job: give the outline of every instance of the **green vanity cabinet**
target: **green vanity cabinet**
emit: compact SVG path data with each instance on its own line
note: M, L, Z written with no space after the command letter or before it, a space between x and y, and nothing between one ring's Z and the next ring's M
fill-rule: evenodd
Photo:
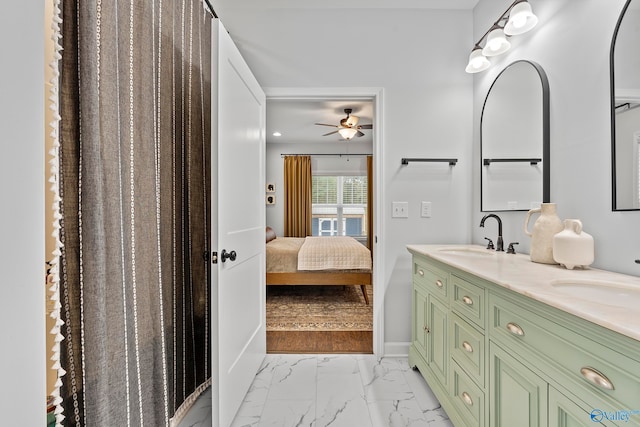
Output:
M462 270L443 261L413 251L413 307L412 340L409 353L409 364L419 369L455 425L472 427L575 426L605 425L609 426L640 425L640 342L634 339L506 288L487 279Z
M415 361L414 366L418 366L423 374L429 376L430 380L438 381L436 385L444 391L448 390L449 355L448 342L448 305L446 301L448 285L447 280L448 273L421 261L414 263L413 310L411 357Z

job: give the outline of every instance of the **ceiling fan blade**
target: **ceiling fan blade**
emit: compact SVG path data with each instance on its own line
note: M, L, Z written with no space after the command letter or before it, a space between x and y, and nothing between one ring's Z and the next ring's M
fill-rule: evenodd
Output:
M358 132L355 136L357 137L361 137L365 135L363 132L359 131Z
M321 136L326 136L331 135L339 132L338 131L337 129L336 131L334 131L327 133Z
M339 127L336 125L329 124L319 123L315 123L315 125L329 126L332 127Z
M373 125L371 124L365 124L363 125L357 126L358 129L372 129L373 127Z

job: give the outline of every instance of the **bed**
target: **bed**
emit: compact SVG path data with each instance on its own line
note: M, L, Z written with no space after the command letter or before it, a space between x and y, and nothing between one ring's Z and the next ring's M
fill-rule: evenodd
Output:
M371 253L367 248L352 237L342 236L321 237L311 236L302 238L292 237L277 237L271 228L267 226L266 251L266 285L351 285L360 286L364 296L366 304L370 303L366 287L372 285L372 268Z

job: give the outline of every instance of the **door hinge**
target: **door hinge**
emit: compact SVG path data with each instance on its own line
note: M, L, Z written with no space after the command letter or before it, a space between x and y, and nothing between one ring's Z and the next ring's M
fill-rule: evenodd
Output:
M217 264L218 262L218 253L217 251L213 251L212 253L211 251L211 260L212 264Z

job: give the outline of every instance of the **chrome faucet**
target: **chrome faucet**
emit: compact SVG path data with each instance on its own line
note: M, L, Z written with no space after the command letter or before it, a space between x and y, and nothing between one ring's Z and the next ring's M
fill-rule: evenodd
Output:
M502 228L502 222L499 216L495 214L488 214L483 217L480 223L480 227L484 227L485 220L488 218L494 218L497 220L498 224L498 236L496 244L496 251L504 251L503 243Z

